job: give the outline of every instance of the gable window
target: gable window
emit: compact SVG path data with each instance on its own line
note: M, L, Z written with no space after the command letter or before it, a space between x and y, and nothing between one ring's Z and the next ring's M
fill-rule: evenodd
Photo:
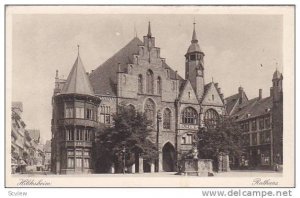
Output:
M198 116L196 110L191 107L188 107L184 109L181 115L182 121L182 123L187 124L197 124Z
M147 120L151 122L151 124L154 124L155 114L155 106L154 102L150 99L146 99L148 100L145 102L144 109L145 115L147 119Z
M154 81L153 83L154 79L154 76L152 71L150 70L147 71L146 82L146 87L147 93L153 94L154 92L154 85L153 87Z
M143 78L141 74L138 76L138 93L143 93Z
M159 76L157 79L157 94L161 95L162 91L161 83L161 79Z
M164 111L163 118L163 128L166 129L170 129L171 123L170 125L171 121L171 113L170 109L166 108Z
M211 128L216 126L219 120L219 114L213 109L209 109L205 112L204 117L204 122L206 126L206 127Z

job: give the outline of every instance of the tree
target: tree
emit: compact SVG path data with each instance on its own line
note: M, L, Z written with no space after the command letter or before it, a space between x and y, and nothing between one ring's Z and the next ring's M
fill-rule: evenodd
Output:
M216 168L218 161L218 154L223 153L227 154L231 157L238 158L242 155L242 133L239 124L235 122L230 118L226 117L223 117L213 126L206 128L202 128L198 130L197 137L197 145L199 153L199 158L205 158L214 160L214 165Z
M97 155L98 161L102 161L102 168L101 172L106 172L108 167L113 163L120 167L123 161L124 154L126 158L126 166L132 165L135 161L135 154L142 154L144 160L153 162L157 157L157 149L154 143L150 141L149 137L149 133L151 132L150 122L146 118L144 114L140 112L138 112L134 109L127 106L119 106L117 113L113 115L114 127L106 127L99 131L99 138L100 140L97 144ZM125 153L123 151L125 148Z

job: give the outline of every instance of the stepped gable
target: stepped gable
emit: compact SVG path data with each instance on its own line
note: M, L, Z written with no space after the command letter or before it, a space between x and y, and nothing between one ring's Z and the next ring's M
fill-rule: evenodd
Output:
M133 64L133 55L137 55L139 50L139 46L143 46L144 44L138 37L134 37L130 42L102 64L90 74L89 78L94 89L96 95L116 96L117 74L119 67L121 71L125 72L128 64ZM170 69L170 78L175 80L176 76L176 72L169 67L164 61L163 66L166 69ZM177 75L177 79L182 79L178 74Z

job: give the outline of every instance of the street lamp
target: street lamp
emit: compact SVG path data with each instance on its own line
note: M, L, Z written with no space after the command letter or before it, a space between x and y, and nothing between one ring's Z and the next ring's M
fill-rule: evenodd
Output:
M159 172L159 136L160 130L159 132L160 127L160 123L162 120L162 118L160 110L158 110L157 115L157 135L156 139L157 145L157 156L158 154L157 163L157 172Z

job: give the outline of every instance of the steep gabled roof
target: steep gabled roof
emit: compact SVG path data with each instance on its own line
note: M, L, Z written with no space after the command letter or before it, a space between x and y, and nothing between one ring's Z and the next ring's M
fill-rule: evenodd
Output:
M120 63L120 68L123 72L128 64L132 64L133 62L133 55L138 53L139 47L139 45L142 45L143 43L139 38L135 37L135 38L131 40L128 44L107 60L91 73L89 77L92 85L95 91L95 94L105 95L116 96L116 92L117 76L118 66Z
M80 57L78 53L78 56L73 66L65 83L61 92L61 94L79 94L90 95L94 95L93 89L90 83L89 79L87 75Z
M257 97L239 105L237 107L233 112L232 117L235 118L236 121L240 121L242 120L256 117L269 113L269 110L271 110L273 105L273 102L272 97L268 97L266 98L260 99Z
M239 100L239 94L235 94L231 96L230 96L225 99L226 103L226 110L229 115L230 115L230 114L234 107L238 104Z
M130 42L102 64L92 72L89 76L90 80L95 92L95 94L99 95L116 96L117 74L120 66L120 71L126 71L127 65L129 64L133 64L133 55L137 55L139 50L139 46L145 45L139 38L135 37ZM174 80L176 76L176 72L169 67L164 61L162 66L166 69L169 69L170 73L170 78ZM180 81L182 79L177 73L177 77Z

